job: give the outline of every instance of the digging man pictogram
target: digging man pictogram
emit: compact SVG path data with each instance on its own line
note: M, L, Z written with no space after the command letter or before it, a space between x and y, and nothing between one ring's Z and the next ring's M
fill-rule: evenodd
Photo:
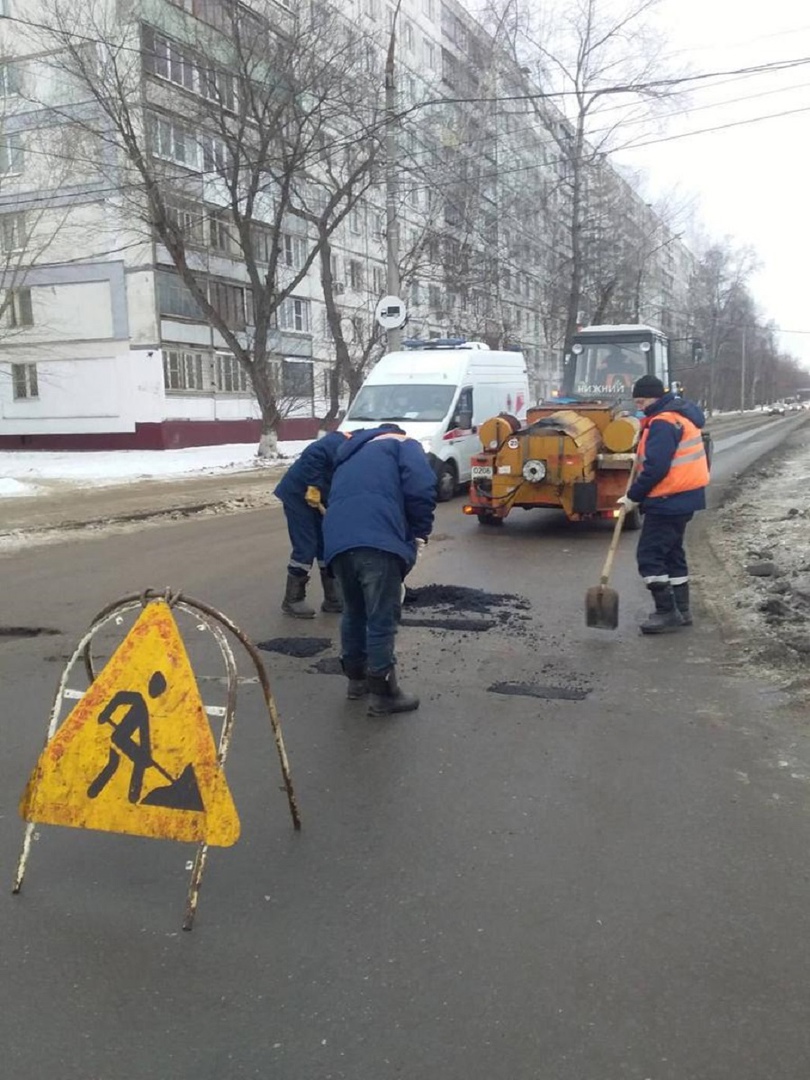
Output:
M108 724L113 728L108 762L88 787L86 795L93 800L102 792L118 770L122 756L131 761L132 769L127 797L130 803L140 803L146 771L153 768L170 782L167 786L154 789L142 801L143 805L163 806L167 808L199 811L204 809L192 764L187 765L179 777L175 779L152 757L149 707L141 692L120 689L98 715L99 724ZM159 670L151 675L148 686L149 698L156 699L167 689L166 679ZM121 708L128 709L122 719L116 723L112 717Z

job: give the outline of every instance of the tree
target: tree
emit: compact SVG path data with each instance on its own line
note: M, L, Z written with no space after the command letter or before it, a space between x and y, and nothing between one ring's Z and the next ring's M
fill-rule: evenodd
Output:
M660 41L653 32L649 16L660 0L635 0L618 6L602 0L581 0L553 11L550 24L543 28L517 0L507 0L514 59L532 73L535 83L548 91L549 99L541 95L532 98L535 117L547 132L555 150L558 192L563 196L566 240L558 246L557 273L564 273L567 285L562 312L562 342L565 353L585 308L601 314L608 311L619 284L618 264L622 261L622 252L617 250L618 259L600 258L600 245L591 246L590 239L604 232L606 221L604 194L606 186L616 188L615 177L605 170L605 156L616 143L623 124L649 118L668 96L660 84L664 73ZM607 216L616 246L632 241L623 235L617 206L612 207ZM629 189L622 193L631 203L640 202Z
M84 110L82 122L106 150L107 177L117 184L121 221L130 229L147 227L159 243L158 257L177 274L189 308L210 324L249 376L262 413L261 455L274 452L281 413L282 384L278 338L286 319L297 317L295 294L322 247L364 195L379 148L380 112L376 85L368 78L367 49L348 21L327 6L299 3L290 8L260 0L249 9L233 0L195 0L194 17L164 5L159 26L142 19L142 5L88 0L79 7L71 0L44 0L47 27L39 40L65 57L65 68L93 108ZM65 117L66 108L52 107L54 114Z

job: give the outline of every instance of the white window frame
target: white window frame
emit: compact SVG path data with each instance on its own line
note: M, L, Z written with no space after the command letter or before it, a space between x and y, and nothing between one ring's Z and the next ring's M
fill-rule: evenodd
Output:
M233 354L229 353L215 353L213 360L213 366L214 386L217 393L242 394L251 394L251 389L248 376L246 371Z
M0 215L0 241L4 255L24 251L28 240L25 211L15 211Z
M37 364L33 363L12 363L11 368L13 391L13 400L20 400L39 399Z
M278 329L291 332L309 333L311 326L311 306L309 300L296 297L286 297L277 310L277 323Z
M291 269L300 270L303 266L306 260L308 247L306 239L300 236L285 232L282 236L282 261L285 266Z
M24 161L24 147L22 132L17 131L0 136L0 174L7 175L19 174L23 171Z
M32 297L30 288L23 287L8 290L8 305L5 312L6 325L11 328L22 328L34 326Z
M211 388L210 356L203 351L179 349L163 349L164 390L169 393L209 393Z
M194 133L183 125L169 118L153 114L150 118L150 149L153 156L196 171L199 166L200 146Z

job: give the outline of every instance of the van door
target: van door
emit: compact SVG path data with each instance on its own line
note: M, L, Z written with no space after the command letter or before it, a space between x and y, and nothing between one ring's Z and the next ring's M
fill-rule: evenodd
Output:
M474 421L474 392L472 387L463 387L460 392L444 438L451 451L442 455L446 459L450 457L456 462L459 482L464 484L469 482L472 456L480 450L477 432L477 426Z

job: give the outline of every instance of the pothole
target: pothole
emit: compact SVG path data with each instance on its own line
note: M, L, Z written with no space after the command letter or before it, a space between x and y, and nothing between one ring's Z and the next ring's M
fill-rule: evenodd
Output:
M332 645L332 640L327 638L305 637L298 638L288 637L270 639L266 641L257 643L257 647L265 651L274 652L291 657L302 658L308 658L324 651Z
M0 626L0 639L23 639L41 636L53 636L61 634L60 630L54 628L42 627L6 626Z
M509 682L500 682L493 684L487 688L487 692L511 696L524 696L549 700L584 700L590 692L589 690L558 686L547 686L529 683Z

